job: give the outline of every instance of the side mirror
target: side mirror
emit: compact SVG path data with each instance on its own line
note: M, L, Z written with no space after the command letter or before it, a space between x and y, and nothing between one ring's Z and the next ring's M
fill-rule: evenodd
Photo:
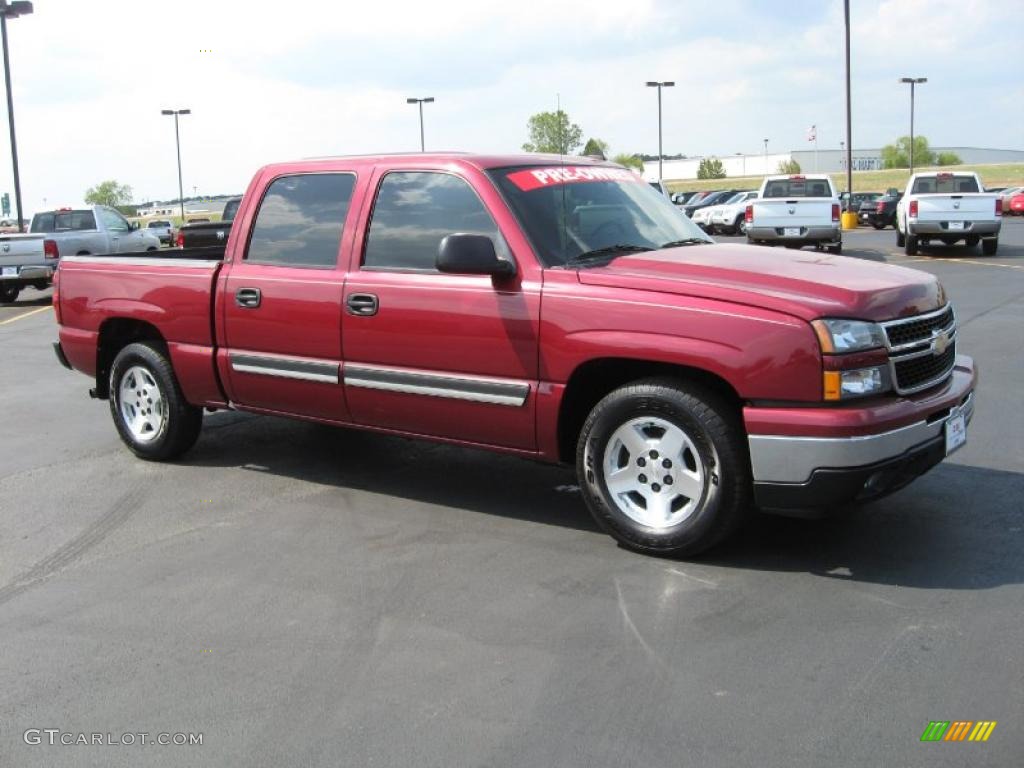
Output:
M436 260L436 267L439 272L455 274L489 275L497 277L507 277L516 274L515 265L511 262L498 258L492 240L488 236L460 233L456 233L442 238Z

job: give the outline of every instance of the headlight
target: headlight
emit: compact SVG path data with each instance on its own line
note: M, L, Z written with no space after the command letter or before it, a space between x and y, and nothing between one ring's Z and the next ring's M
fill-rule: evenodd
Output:
M872 367L839 371L824 371L824 400L829 401L834 401L873 395L888 391L890 387L888 366L874 366Z
M821 319L811 322L824 354L841 354L878 348L886 346L884 332L880 326L872 322L842 319Z

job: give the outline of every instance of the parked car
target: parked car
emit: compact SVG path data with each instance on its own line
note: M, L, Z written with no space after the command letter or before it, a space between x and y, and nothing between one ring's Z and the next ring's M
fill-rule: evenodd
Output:
M44 291L51 283L58 262L55 242L39 234L0 234L0 303L14 303L23 289L30 286Z
M682 206L693 197L702 193L690 191L685 192L677 192L672 194L671 199L674 204L678 206Z
M1018 186L1007 188L997 193L1002 197L1002 206L1004 214L1011 213L1012 203L1012 198L1018 195L1024 193L1024 187Z
M159 249L160 241L157 236L141 229L137 224L131 224L115 209L105 206L95 206L87 209L73 209L67 208L37 213L33 217L30 228L31 233L44 234L56 244L58 255L99 255L121 252L154 251Z
M758 198L747 205L745 215L747 228L746 232L749 243L780 244L795 248L810 245L838 254L842 251L840 220L840 206L831 177L825 174L775 175L766 177L762 184Z
M266 166L252 179L236 220L247 224L220 247L166 251L159 261L144 254L63 258L55 292L59 361L90 376L93 396L109 400L113 422L127 448L145 460L172 460L196 443L206 408L252 411L492 449L546 462L575 463L581 496L600 525L626 547L649 553L692 554L711 547L739 526L750 508L834 507L895 491L963 445L975 403L975 364L960 352L955 315L935 275L859 259L808 259L800 254L714 243L629 170L590 159L532 155L417 154L323 159ZM926 366L912 364L921 354L936 358Z
M982 185L977 173L961 172L928 172L914 174L910 179L905 193L897 207L897 246L904 248L906 255L915 255L920 245L936 240L951 246L962 239L971 248L980 242L983 255L993 255L997 253L1002 214L1002 197L997 193L980 192Z
M883 193L877 192L854 192L852 195L848 192L843 192L840 196L840 202L844 211L859 212L863 203L868 202L872 202L880 198Z
M902 197L902 193L894 190L883 195L873 202L862 202L858 216L860 223L872 226L877 230L881 230L888 226L896 227L896 211L898 202Z
M730 189L713 191L709 193L697 200L690 200L683 208L684 212L688 217L692 217L695 212L700 209L723 202L738 192L739 190Z
M170 220L152 220L147 223L146 229L158 238L161 244L171 245L175 242L176 232Z
M712 213L710 217L710 228L712 232L734 235L739 234L745 234L746 230L745 214L746 206L750 201L757 199L758 191L751 190L738 193L723 204L711 207Z
M222 245L226 242L242 198L238 197L227 201L220 221L212 222L205 220L201 222L197 219L179 230L176 243L179 247L200 247Z
M1009 198L1009 204L1004 203L1003 211L1007 214L1012 215L1024 215L1024 190L1015 194Z

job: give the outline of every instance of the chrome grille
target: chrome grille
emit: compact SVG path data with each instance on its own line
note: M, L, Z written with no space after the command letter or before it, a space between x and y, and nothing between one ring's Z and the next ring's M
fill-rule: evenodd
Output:
M951 342L945 351L939 355L928 353L901 360L894 359L893 364L895 379L898 391L905 392L923 389L946 378L952 369L955 358L955 342Z
M924 390L945 381L951 374L955 363L956 349L956 319L952 306L948 304L939 310L917 316L881 323L886 335L890 356L890 373L897 393L904 395Z
M945 329L949 330L954 324L955 320L952 306L947 304L944 308L936 312L883 324L889 343L890 347L898 347L917 342L931 341L933 331Z

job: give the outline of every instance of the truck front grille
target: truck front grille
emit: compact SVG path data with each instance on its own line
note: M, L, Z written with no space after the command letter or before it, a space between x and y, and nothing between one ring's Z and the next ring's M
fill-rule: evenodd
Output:
M894 386L898 394L904 395L924 390L944 382L951 374L955 363L956 349L956 317L951 305L947 304L943 309L921 315L887 322L881 324L886 334L890 356L890 367Z

